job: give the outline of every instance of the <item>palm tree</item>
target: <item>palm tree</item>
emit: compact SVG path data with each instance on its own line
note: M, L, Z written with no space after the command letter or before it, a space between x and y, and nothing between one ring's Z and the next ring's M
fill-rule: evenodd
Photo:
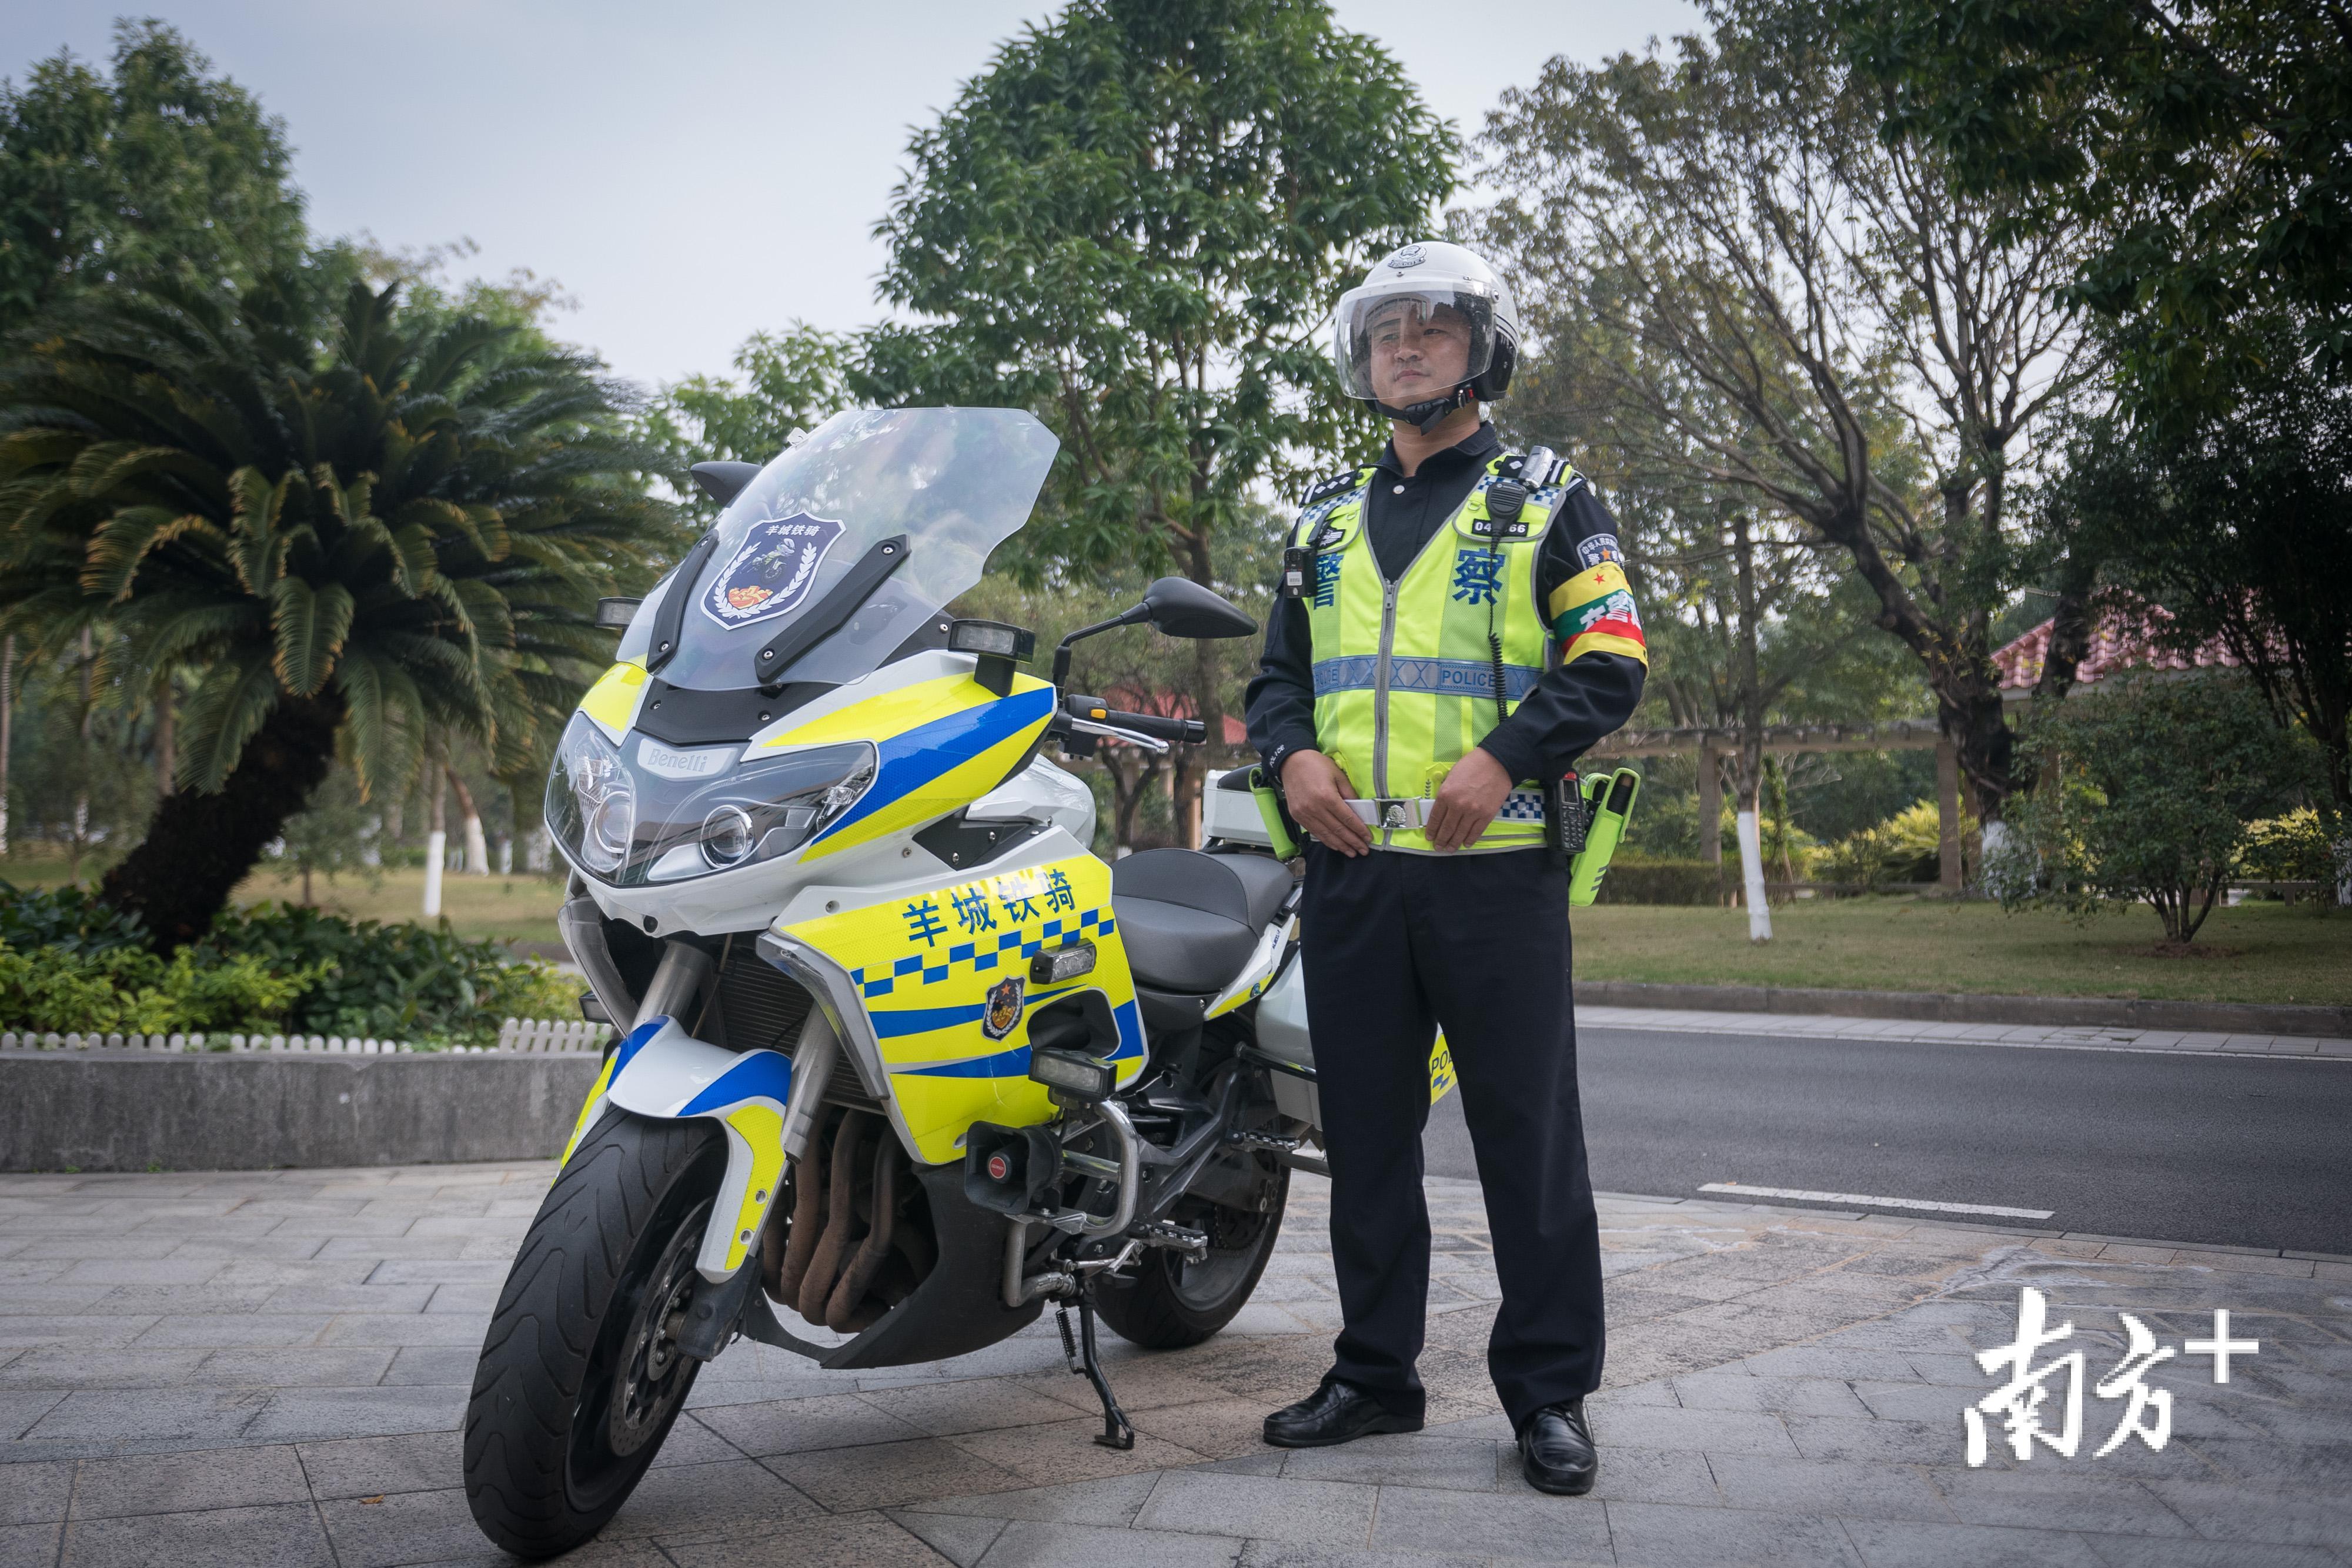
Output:
M316 305L316 274L277 276L240 298L171 284L79 315L0 371L0 623L51 644L96 626L120 675L144 683L174 667L198 677L180 718L176 777L141 844L105 878L102 896L143 916L161 947L195 939L341 752L363 783L405 781L428 728L472 733L508 776L528 770L610 648L592 624L596 597L643 585L679 542L674 513L633 478L658 462L620 435L621 395L590 360L479 319L404 319L395 287L351 287L335 309Z

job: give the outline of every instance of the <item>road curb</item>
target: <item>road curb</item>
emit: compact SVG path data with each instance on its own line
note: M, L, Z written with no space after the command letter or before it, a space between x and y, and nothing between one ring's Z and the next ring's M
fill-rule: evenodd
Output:
M1931 1217L1887 1208L1816 1207L1788 1204L1761 1203L1709 1194L1677 1197L1594 1189L1594 1199L1706 1208L1727 1208L1769 1214L1843 1220L1872 1220L2038 1239L2055 1239L2183 1252L2272 1258L2352 1266L2352 1255L2296 1249L2262 1248L2147 1238L2131 1238ZM1479 1185L1466 1178L1428 1177L1429 1181L1452 1182L1466 1186Z
M1884 1019L1934 1022L2054 1027L2083 1026L2221 1033L2352 1037L2352 1007L2194 1002L2120 998L2031 997L1578 980L1573 988L1579 1004L1654 1009Z

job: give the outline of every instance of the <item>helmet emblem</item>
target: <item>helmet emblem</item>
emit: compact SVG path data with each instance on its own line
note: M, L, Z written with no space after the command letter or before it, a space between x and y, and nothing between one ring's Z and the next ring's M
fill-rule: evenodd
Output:
M1402 270L1422 265L1426 258L1423 246L1418 243L1402 247L1388 257L1384 265L1391 268Z

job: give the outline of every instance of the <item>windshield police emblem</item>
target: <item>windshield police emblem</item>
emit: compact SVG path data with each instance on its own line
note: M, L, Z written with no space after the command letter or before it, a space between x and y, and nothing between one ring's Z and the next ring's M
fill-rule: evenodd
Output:
M1402 247L1388 257L1385 265L1391 268L1402 270L1420 265L1426 259L1423 246L1417 244Z
M702 597L702 610L722 628L734 629L789 613L804 602L813 589L819 563L845 529L842 522L795 513L755 522Z

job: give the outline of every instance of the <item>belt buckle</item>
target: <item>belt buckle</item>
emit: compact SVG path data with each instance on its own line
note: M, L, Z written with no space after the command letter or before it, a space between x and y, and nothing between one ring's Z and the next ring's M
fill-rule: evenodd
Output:
M1380 826L1388 831L1416 831L1422 826L1419 799L1411 797L1385 797L1375 800L1380 816Z

